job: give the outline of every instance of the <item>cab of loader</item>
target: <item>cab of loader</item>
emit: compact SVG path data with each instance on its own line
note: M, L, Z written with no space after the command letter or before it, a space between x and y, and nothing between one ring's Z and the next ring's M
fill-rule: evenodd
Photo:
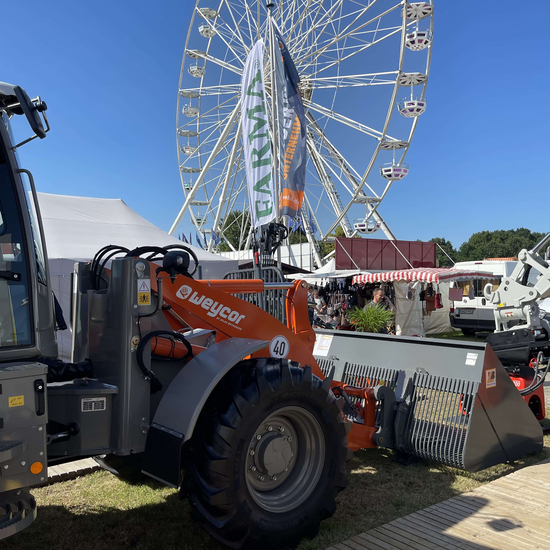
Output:
M45 115L46 104L38 98L32 101L21 87L0 82L0 114L2 121L0 128L0 349L0 362L22 360L40 356L57 357L57 345L55 339L55 321L53 295L50 288L48 266L39 208L32 175L29 171L21 168L16 149L37 137L42 138L47 134L40 112ZM10 120L18 115L24 115L32 132L32 136L18 143L13 136ZM27 135L30 128L25 127Z
M0 540L26 528L36 518L36 503L28 488L47 482L47 462L46 425L48 420L46 387L48 367L36 360L41 357L57 357L57 346L55 338L54 300L49 283L49 274L42 226L32 173L20 167L17 148L37 138L44 138L49 128L45 115L46 105L38 98L31 100L21 87L0 82L0 361ZM15 139L10 123L13 118L26 119L27 125L23 125L26 138L21 141Z

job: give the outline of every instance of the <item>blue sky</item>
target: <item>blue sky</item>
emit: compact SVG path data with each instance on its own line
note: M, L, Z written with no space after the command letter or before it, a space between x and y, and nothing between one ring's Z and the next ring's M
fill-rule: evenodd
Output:
M32 142L19 152L24 165L33 171L39 192L121 199L154 224L168 231L183 201L176 154L176 101L181 61L193 3L189 0L150 2L106 2L102 0L89 4L53 0L47 4L32 0L24 3L25 14L17 4L8 24L3 25L3 55L1 80L23 86L32 98L39 94L48 104L48 114L52 129L46 140ZM523 227L542 232L550 231L548 216L550 197L549 155L550 149L550 2L529 0L519 4L510 0L458 3L435 1L435 34L426 113L422 116L406 160L412 169L407 179L396 183L379 209L397 238L414 240L445 236L457 247L477 231Z

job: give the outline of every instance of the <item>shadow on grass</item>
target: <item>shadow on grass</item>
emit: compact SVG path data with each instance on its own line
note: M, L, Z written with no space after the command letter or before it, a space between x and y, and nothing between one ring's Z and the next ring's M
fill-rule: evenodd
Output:
M39 505L37 520L28 529L1 543L2 550L42 550L52 548L63 550L114 550L132 548L138 550L169 550L174 549L221 550L222 546L209 537L191 517L191 509L187 502L179 500L179 493L147 478L141 482L127 483L106 472L97 472L85 477L33 490ZM444 510L439 503L434 509L425 509L501 476L550 456L548 441L544 451L516 462L512 465L500 465L475 474L464 472L438 464L422 461L406 466L398 462L396 454L386 449L363 450L356 453L348 465L348 488L337 497L338 507L334 516L322 523L319 536L312 540L303 540L298 548L302 550L323 549L394 521L379 535L404 544L399 538L399 531L408 531L431 542L432 547L438 539L443 547L453 548L461 538L454 539L453 530L444 533L458 521L484 508L487 504L482 498L463 495L461 510ZM490 516L486 526L494 531L515 530L523 526L518 521ZM416 533L419 528L407 514L418 512L416 521L429 520L430 526ZM470 550L491 548L480 544L469 543ZM431 547L426 542L422 548Z
M41 550L54 548L58 550L94 550L107 549L111 550L132 548L137 550L204 549L217 550L223 548L207 535L191 517L191 510L186 501L180 501L178 493L174 492L161 502L125 509L120 507L106 506L98 502L90 502L89 507L58 505L39 505L37 519L28 529L1 543L2 550Z

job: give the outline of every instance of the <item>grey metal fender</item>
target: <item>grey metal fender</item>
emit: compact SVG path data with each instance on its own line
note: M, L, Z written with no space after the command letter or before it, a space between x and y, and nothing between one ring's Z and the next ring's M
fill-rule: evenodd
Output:
M269 341L241 338L231 338L215 344L192 359L176 376L165 393L157 409L148 433L144 455L142 472L172 487L179 487L181 471L180 457L183 443L190 439L199 416L209 396L226 373L245 357L267 346Z

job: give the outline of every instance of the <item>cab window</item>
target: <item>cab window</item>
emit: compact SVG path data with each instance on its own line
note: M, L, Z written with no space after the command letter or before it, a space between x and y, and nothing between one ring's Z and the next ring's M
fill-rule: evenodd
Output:
M28 280L27 257L19 215L20 210L14 190L14 186L9 168L5 161L4 154L0 149L0 194L2 198L0 205L0 348L15 347L32 345L34 339L31 329L32 323Z

